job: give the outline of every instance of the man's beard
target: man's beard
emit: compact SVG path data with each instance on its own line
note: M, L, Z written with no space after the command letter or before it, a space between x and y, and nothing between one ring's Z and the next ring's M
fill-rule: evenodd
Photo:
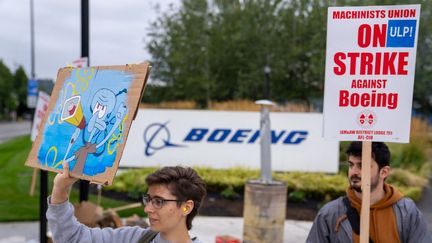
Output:
M358 192L358 193L362 193L361 185L361 177L359 177L355 175L354 175L349 178L350 188ZM371 178L371 192L372 192L377 188L379 181L379 173ZM360 182L360 185L357 184L359 184Z

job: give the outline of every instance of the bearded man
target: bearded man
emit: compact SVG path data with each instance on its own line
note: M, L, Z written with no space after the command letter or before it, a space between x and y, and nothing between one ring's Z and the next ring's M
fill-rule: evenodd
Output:
M390 152L386 144L379 142L372 142L371 172L370 217L369 242L380 243L399 243L412 242L421 243L432 242L432 238L427 228L426 220L415 204L411 199L404 197L400 191L395 187L385 182L390 173ZM343 242L359 242L362 192L361 186L362 146L362 142L352 142L349 146L346 152L349 166L348 174L349 186L346 191L346 196L343 196L324 205L318 213L315 219L307 239L306 243Z

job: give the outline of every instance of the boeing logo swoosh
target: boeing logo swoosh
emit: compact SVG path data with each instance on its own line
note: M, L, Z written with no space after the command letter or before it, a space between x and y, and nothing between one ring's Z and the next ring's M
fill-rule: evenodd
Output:
M164 123L153 123L148 126L145 130L143 135L145 146L145 155L150 157L151 156L157 152L157 151L167 147L185 147L187 146L172 143L170 142L171 136L169 130L166 125L167 125L168 121Z

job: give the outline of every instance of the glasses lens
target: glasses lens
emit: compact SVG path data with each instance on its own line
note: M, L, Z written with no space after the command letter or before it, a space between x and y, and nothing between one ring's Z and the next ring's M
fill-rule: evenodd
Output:
M148 195L143 195L142 198L142 202L145 207L149 202L149 198Z
M160 208L158 209L162 208L163 204L164 206L164 199L158 198L153 198L152 201L152 203L155 208Z

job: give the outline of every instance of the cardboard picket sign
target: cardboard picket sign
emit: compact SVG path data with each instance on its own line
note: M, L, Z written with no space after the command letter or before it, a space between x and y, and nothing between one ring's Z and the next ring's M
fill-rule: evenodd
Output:
M48 108L50 97L48 94L40 90L38 96L37 100L36 107L33 118L31 133L31 141L35 141L36 138L39 131L39 128L41 124L43 118Z
M62 171L62 161L69 161L71 176L89 181L93 183L110 185L117 171L133 118L135 118L139 102L143 93L150 69L149 62L140 64L90 67L86 68L74 68L66 67L59 70L57 78L46 115L43 120L41 130L34 143L25 165L44 170L58 172Z

